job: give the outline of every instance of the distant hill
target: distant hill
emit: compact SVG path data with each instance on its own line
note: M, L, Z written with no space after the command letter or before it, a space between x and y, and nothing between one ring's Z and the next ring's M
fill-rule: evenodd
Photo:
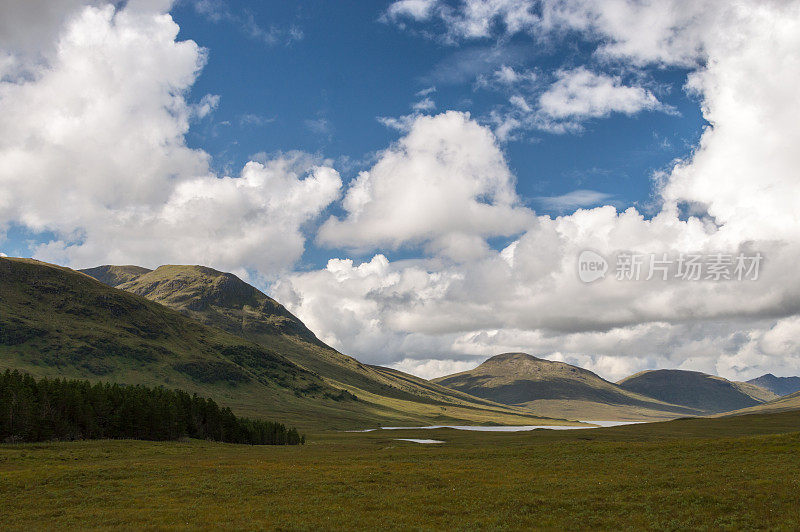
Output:
M253 342L272 353L277 353L320 378L331 388L346 390L359 398L357 403L338 402L339 411L295 412L299 416L312 415L327 427L373 427L382 424L407 424L480 423L533 424L543 421L525 411L473 397L394 370L366 365L325 345L296 317L280 304L232 274L201 266L168 265L152 271L128 266L104 266L83 271L113 283L119 289L135 294L176 311L189 318ZM293 418L284 416L285 421L295 422Z
M522 353L507 353L492 357L475 369L435 379L436 383L473 395L505 404L523 406L540 415L578 419L641 419L660 419L697 414L697 410L672 404L623 389L588 370L560 362L549 361Z
M777 377L772 374L766 374L757 378L746 381L747 383L755 385L768 390L779 396L785 396L800 391L800 377L795 376L791 377Z
M800 391L789 395L780 397L771 401L761 404L721 414L723 416L732 415L755 414L765 414L783 412L796 410L800 410Z
M758 405L777 398L776 394L752 384L729 381L723 378L693 371L677 370L653 370L637 373L616 383L622 388L635 393L646 394L662 401L679 404L711 414L731 411Z

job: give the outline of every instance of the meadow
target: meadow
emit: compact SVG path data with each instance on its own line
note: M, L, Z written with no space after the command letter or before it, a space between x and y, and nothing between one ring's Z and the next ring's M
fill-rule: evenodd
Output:
M589 430L485 433L440 429L311 434L305 446L284 447L233 445L194 440L179 442L149 442L122 440L0 445L0 529L62 528L71 527L290 529L527 529L531 528L672 529L797 529L800 525L800 412L794 412L712 419L686 419L669 422ZM444 440L444 444L420 445L395 438L430 438Z

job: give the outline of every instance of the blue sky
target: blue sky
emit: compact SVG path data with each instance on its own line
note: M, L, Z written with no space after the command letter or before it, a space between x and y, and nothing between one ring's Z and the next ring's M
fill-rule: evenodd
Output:
M181 28L180 38L193 40L208 50L208 62L191 91L192 100L199 100L207 93L221 96L217 110L194 126L187 138L190 145L203 149L214 157L214 166L221 172L235 172L256 153L301 150L332 159L346 182L373 162L373 154L398 139L399 132L380 123L380 117L399 117L411 113L413 104L423 99L418 93L432 87L436 90L428 95L437 105L429 113L452 109L470 112L474 118L487 123L490 111L506 103L508 92L481 86L478 80L504 65L519 69L537 69L545 76L563 68L594 63L592 42L575 35L559 42L541 43L529 36L518 36L501 43L488 38L458 45L445 43L381 20L390 2L262 2L208 3L206 11L191 2L180 2L171 12ZM517 178L517 193L536 213L559 215L566 211L538 199L585 189L603 193L620 209L633 205L645 210L653 199L652 173L667 169L673 160L686 157L697 143L704 124L697 99L683 89L688 69L655 67L638 73L675 112L643 111L630 116L618 113L584 122L582 131L562 134L533 130L503 144L508 162ZM321 267L340 250L318 249L312 245L306 249L302 267ZM388 256L411 256L414 250L385 250ZM273 37L253 33L252 24Z

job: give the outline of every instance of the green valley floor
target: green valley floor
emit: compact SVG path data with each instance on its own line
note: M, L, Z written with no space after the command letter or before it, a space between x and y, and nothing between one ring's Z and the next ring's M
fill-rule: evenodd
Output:
M797 529L800 525L800 411L714 419L686 419L669 422L591 430L485 433L440 429L314 434L306 446L284 447L230 445L199 441L177 442L103 441L0 445L0 529L146 527L180 529L213 528L254 529L473 529L477 528L728 529ZM395 438L435 438L446 443L427 445L399 441Z

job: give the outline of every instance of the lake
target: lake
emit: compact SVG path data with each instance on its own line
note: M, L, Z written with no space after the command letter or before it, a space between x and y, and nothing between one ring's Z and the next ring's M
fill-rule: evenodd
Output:
M591 424L597 426L577 425L539 425L517 426L463 426L447 425L394 427L390 426L381 427L382 430L405 430L436 429L447 428L459 430L489 432L512 432L527 431L539 429L558 430L564 430L587 429L620 426L625 425L647 423L639 421L619 421L597 420L580 420L577 422ZM345 432L371 432L380 429L373 429L354 430Z

